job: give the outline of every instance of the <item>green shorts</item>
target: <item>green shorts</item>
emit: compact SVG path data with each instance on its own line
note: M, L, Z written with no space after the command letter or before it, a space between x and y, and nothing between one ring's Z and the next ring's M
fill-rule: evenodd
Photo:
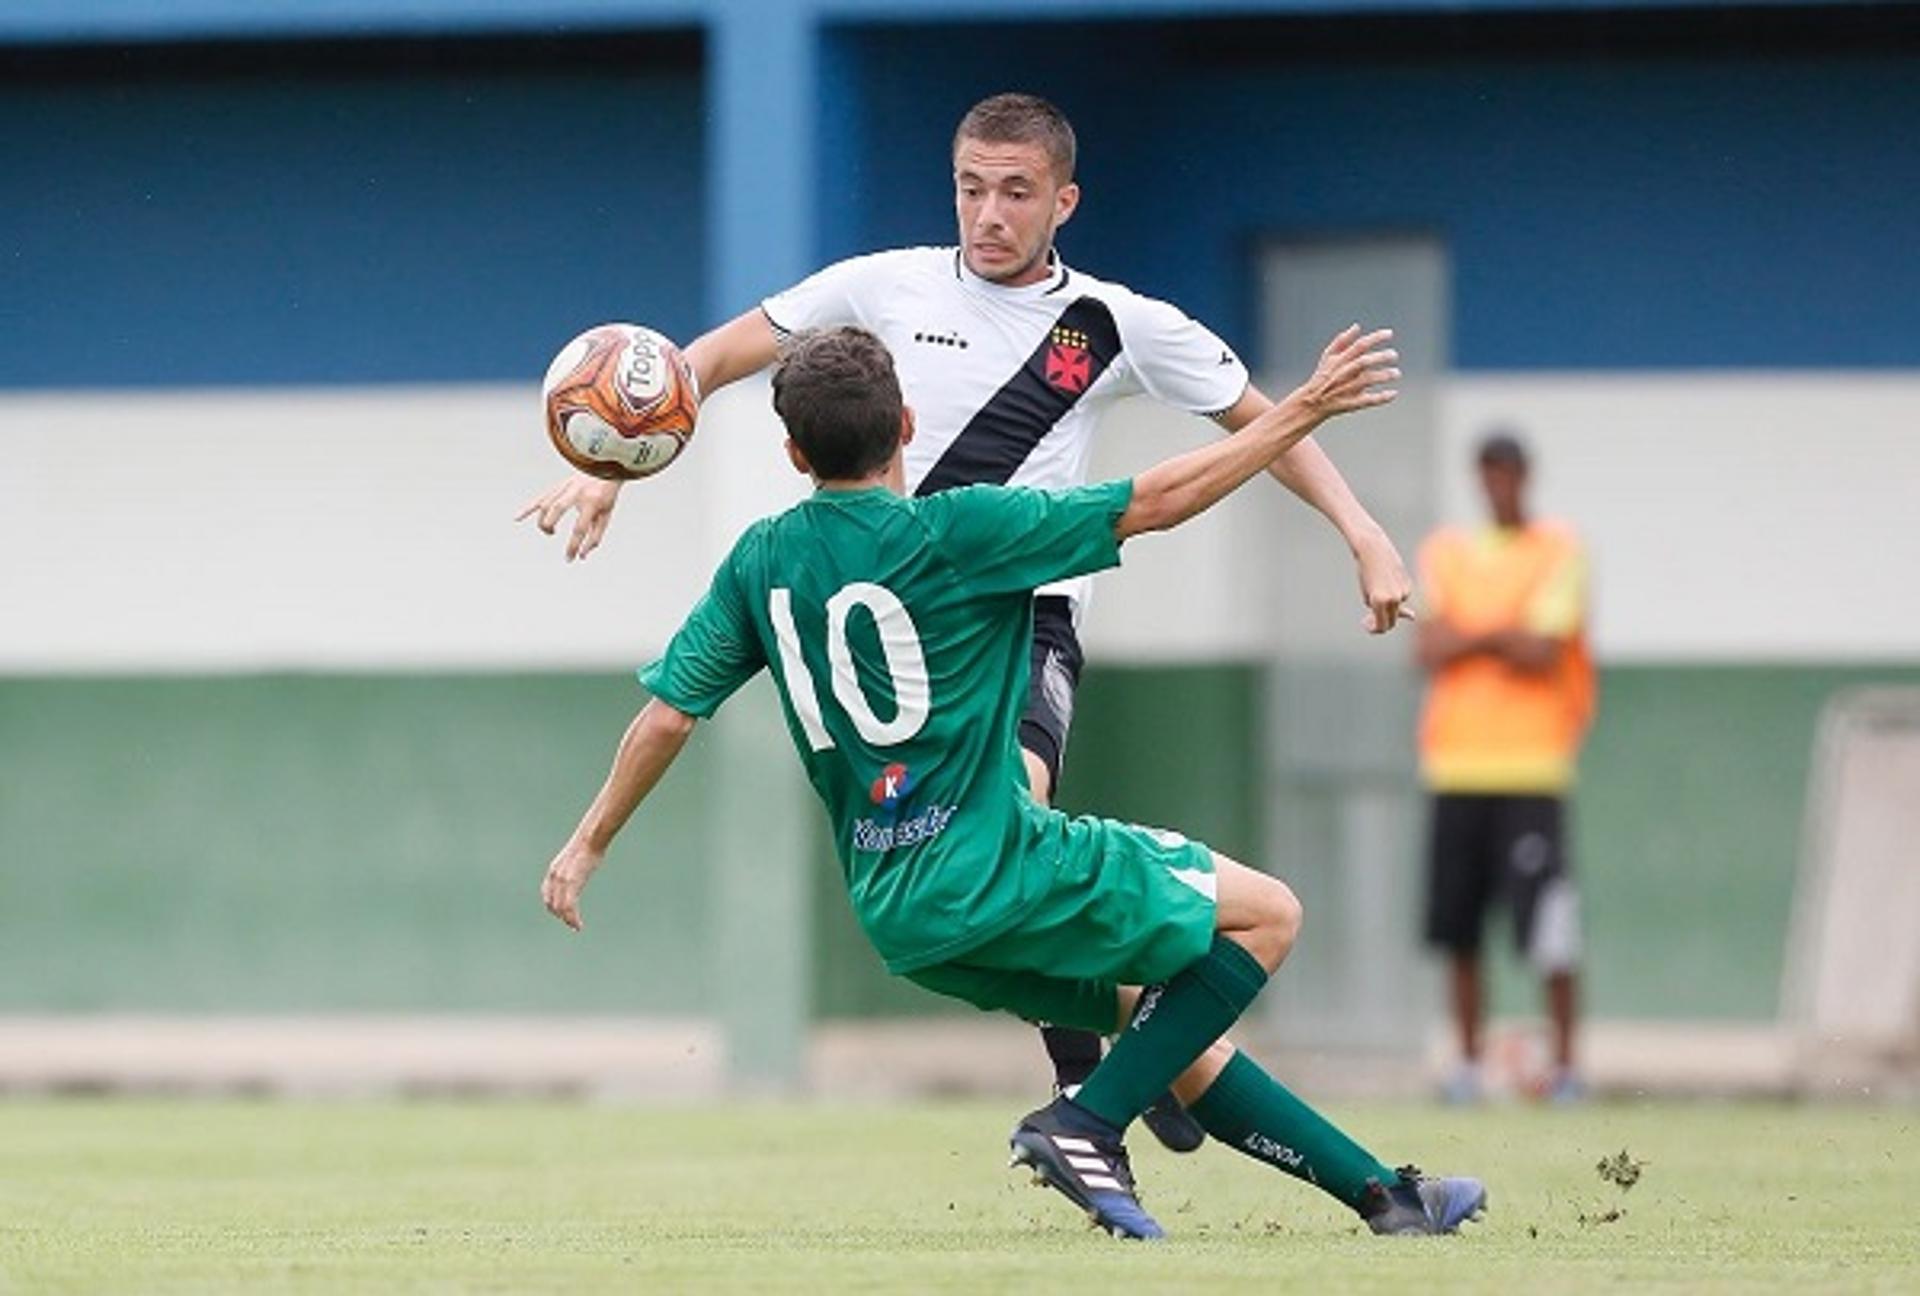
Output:
M1174 833L1091 817L1059 818L1049 849L1058 855L1053 885L1040 903L1011 929L949 961L906 973L914 983L989 1011L1006 1010L1031 1020L1111 1033L1117 1026L1116 987L1161 983L1206 954L1216 930L1214 863L1210 849Z

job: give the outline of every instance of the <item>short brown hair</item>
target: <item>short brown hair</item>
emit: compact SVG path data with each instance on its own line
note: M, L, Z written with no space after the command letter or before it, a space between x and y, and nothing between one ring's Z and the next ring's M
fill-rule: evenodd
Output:
M1038 144L1046 151L1060 185L1073 179L1077 157L1077 146L1073 128L1059 108L1043 98L1023 93L1001 93L976 103L960 121L953 138L953 149L956 153L961 141L968 138L994 143Z
M866 329L848 326L800 332L790 340L772 374L773 405L814 473L823 480L858 480L884 468L900 445L903 398L890 353L880 339Z
M1523 440L1511 429L1500 427L1489 431L1479 443L1476 453L1476 461L1479 466L1486 467L1498 464L1508 466L1525 473L1529 466L1529 457Z

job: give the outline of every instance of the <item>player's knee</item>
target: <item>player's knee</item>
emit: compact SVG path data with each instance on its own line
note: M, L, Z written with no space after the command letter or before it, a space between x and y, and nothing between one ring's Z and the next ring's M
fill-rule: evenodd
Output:
M1304 909L1296 894L1282 880L1272 879L1271 922L1279 951L1279 959L1284 959L1293 947L1299 935L1304 917Z
M1303 918L1303 909L1297 897L1285 883L1275 878L1262 877L1254 903L1254 921L1240 942L1270 973L1276 970L1289 954L1298 936Z

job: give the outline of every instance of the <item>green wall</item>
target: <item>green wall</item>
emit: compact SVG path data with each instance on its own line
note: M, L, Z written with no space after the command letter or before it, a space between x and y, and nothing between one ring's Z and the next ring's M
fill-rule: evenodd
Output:
M1584 888L1588 943L1587 1000L1596 1014L1633 1017L1765 1019L1777 1011L1789 908L1800 849L1801 813L1814 734L1821 707L1838 690L1871 683L1920 685L1920 670L1783 666L1634 667L1604 671L1600 715L1586 752L1573 822L1573 850ZM1245 667L1090 669L1083 687L1061 799L1062 807L1179 828L1243 860L1261 861L1265 836L1261 747L1255 728L1264 712L1260 669ZM830 1012L881 1012L918 1004L911 989L890 987L825 889L819 905L832 938L819 954L821 1008ZM1511 954L1510 931L1497 916L1491 934L1497 1010L1530 1011L1536 1000L1530 981ZM1405 875L1417 880L1422 870L1411 860Z
M1599 719L1586 752L1575 823L1576 866L1584 879L1590 951L1589 1000L1597 1012L1652 1017L1771 1017L1778 1008L1788 917L1800 852L1802 812L1818 716L1829 698L1846 688L1875 683L1920 686L1920 668L1721 667L1681 669L1625 668L1604 671Z
M287 676L192 679L0 680L0 1011L696 1011L703 1006L707 886L694 835L704 774L699 749L643 816L658 840L626 843L588 894L585 935L573 937L539 906L541 872L595 789L641 692L629 679L609 676Z
M596 786L641 693L624 677L609 675L371 676L0 680L0 1012L103 1011L703 1012L715 980L705 823L751 802L695 741L588 894L586 934L567 934L537 904L538 876ZM1775 1008L1810 746L1820 705L1837 689L1870 682L1920 684L1920 669L1627 667L1609 670L1577 808L1575 847L1587 890L1592 1008L1607 1015L1767 1017ZM1261 675L1254 667L1090 669L1062 788L1062 805L1181 828L1247 860L1262 855ZM766 828L813 835L814 1002L823 1015L939 1010L935 999L885 977L848 917L819 821ZM1531 998L1509 969L1501 1003L1523 1008Z

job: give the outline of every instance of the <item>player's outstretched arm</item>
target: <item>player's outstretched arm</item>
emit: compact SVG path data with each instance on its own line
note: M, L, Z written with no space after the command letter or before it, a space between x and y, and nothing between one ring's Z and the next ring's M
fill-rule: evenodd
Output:
M1329 455L1310 437L1296 444L1271 464L1271 475L1302 501L1319 511L1337 530L1354 556L1362 600L1367 610L1365 628L1375 634L1390 628L1413 591L1412 581L1400 553L1390 537L1357 498ZM1216 418L1230 432L1239 430L1272 406L1268 398L1251 385L1236 404Z
M546 908L572 929L580 930L579 898L588 880L600 866L613 839L677 757L696 726L697 719L655 698L640 711L623 736L607 779L565 845L549 864L540 892Z
M767 367L777 356L777 336L763 311L757 307L694 340L683 352L693 369L703 398L722 387ZM584 558L597 548L608 527L622 484L575 472L530 500L515 517L518 522L533 516L540 531L551 535L570 511L576 517L565 548L566 561Z
M719 388L760 371L773 363L778 354L777 336L764 311L756 306L723 325L697 337L684 352L695 373L703 399Z
M1385 328L1364 334L1356 323L1334 337L1307 381L1230 438L1170 459L1136 477L1131 503L1115 527L1121 540L1142 532L1169 529L1204 511L1261 472L1330 417L1387 403L1398 393L1386 385L1399 377L1396 352L1385 347L1393 332Z

